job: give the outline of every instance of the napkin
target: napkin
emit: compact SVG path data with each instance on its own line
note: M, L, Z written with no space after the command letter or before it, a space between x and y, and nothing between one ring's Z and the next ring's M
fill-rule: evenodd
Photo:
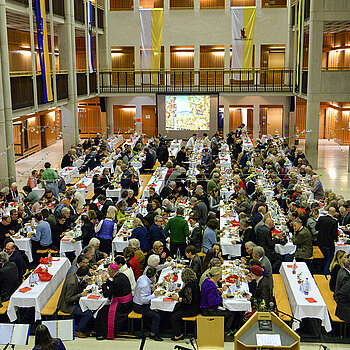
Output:
M98 295L91 295L93 294L90 295L86 298L91 299L97 300L102 296Z
M163 297L163 301L174 301L174 299L165 297L164 299Z
M61 241L68 242L71 240L68 238L62 238Z
M287 268L293 268L293 265L287 265ZM297 264L296 267L297 268L298 268Z
M27 287L25 287L18 290L23 293L24 293L29 291L33 288Z
M314 298L308 297L310 298L304 298L310 303L317 303L317 302Z

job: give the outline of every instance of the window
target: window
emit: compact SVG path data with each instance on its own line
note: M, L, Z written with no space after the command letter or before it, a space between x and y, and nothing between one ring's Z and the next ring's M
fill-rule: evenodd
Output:
M194 0L170 0L170 9L193 9L194 7Z
M225 7L225 0L200 0L200 8L203 9L224 9Z
M133 9L133 0L111 0L110 5L110 10L113 11L134 10Z
M262 0L262 7L265 8L279 8L286 7L287 5L287 0Z
M256 6L256 1L254 0L231 0L231 7L236 6ZM264 1L266 0L261 0Z
M139 0L139 7L142 8L164 8L164 0Z

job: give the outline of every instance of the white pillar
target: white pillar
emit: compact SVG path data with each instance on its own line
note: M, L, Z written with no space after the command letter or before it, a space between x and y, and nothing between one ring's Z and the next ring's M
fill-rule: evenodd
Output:
M305 148L305 154L312 166L316 169L318 165L318 150L319 124L320 102L318 95L320 91L322 71L322 61L323 39L323 22L315 20L313 12L310 12L313 14L310 18L309 35L309 53L308 76L307 101L306 131L311 131L306 133Z
M143 133L142 132L142 105L140 103L136 103L136 107L135 126L136 130L135 131L139 134ZM141 120L141 122L137 122L136 120Z
M61 106L61 113L63 140L63 153L66 154L71 147L76 144L75 139L75 131L74 133L75 127L74 112L76 107L75 107L74 103L71 102L66 105Z
M253 115L253 138L255 139L259 137L260 127L260 105L258 104L254 104Z
M230 84L230 75L229 71L230 67L230 44L227 44L225 45L224 68L226 72L224 75L224 84L225 86L229 86Z
M226 135L230 132L230 128L229 121L230 121L229 114L229 106L228 104L224 104L223 126L223 134Z
M198 45L194 45L194 71L199 71L200 69L200 45L196 44ZM195 73L194 78L194 85L197 86L199 85L199 74Z
M6 13L6 7L5 0L0 0L0 48L2 71L2 76L1 74L2 82L3 99L4 107L5 123L6 133L6 144L8 148L7 153L7 163L9 179L10 183L16 181L15 155L13 143L14 138L13 135L12 107L11 89L9 61L8 50L7 26Z

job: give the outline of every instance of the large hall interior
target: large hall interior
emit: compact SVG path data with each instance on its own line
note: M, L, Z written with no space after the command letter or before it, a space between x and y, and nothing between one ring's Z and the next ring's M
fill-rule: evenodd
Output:
M56 350L117 346L123 349L260 349L276 348L299 349L347 349L350 339L350 0L0 0L0 345L19 349Z

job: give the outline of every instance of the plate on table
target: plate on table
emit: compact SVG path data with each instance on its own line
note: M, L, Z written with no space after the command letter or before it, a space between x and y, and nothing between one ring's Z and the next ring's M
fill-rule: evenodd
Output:
M236 275L230 275L224 279L226 280L226 281L233 284L234 283L236 283L238 279L238 276Z

